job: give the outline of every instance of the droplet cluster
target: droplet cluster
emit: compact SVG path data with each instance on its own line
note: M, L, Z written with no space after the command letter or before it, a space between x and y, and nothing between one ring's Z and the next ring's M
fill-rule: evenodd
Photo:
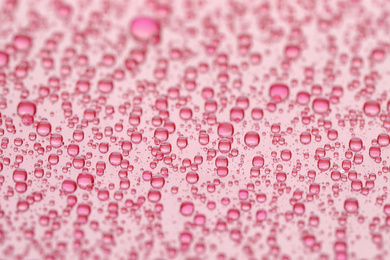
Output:
M25 0L3 0L0 6L0 259L102 259L216 259L220 260L263 259L338 259L390 259L390 201L388 197L390 144L390 6L388 0L335 0L325 1L303 0L223 0L219 1L189 0L142 0L138 1L70 0L39 1Z

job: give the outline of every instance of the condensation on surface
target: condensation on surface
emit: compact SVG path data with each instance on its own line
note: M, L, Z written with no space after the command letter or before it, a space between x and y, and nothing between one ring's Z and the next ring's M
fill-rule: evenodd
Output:
M365 0L221 1L157 1L104 1L100 0L62 1L2 0L0 11L0 259L283 259L389 259L390 203L388 198L390 103L388 93L390 89L390 2Z

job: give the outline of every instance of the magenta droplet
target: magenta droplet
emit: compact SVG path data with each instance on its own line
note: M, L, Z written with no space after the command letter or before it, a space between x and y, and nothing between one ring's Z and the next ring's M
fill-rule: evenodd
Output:
M359 204L357 199L353 198L349 198L345 200L344 204L344 208L347 213L353 213L357 212L359 208Z
M17 108L17 112L19 116L30 115L34 116L36 112L37 109L35 104L33 102L24 100L19 103Z
M349 147L352 151L357 152L358 152L363 148L363 144L362 139L355 137L354 137L350 139L349 143Z
M289 89L287 85L283 84L272 84L269 90L269 94L273 101L277 103L283 101L288 98L289 94Z
M220 123L218 126L217 132L220 137L222 138L231 137L234 133L234 128L232 124L230 123Z
M366 115L370 117L374 117L378 115L380 112L380 106L379 102L371 100L364 103L363 110Z
M48 136L51 132L52 128L51 125L48 121L42 120L37 124L36 131L38 135L44 137Z
M313 100L312 107L314 112L319 114L323 114L328 112L329 110L329 101L327 99L323 98L317 98Z
M94 178L91 174L87 173L80 173L77 178L77 183L80 188L83 189L91 190L93 188L94 182Z
M152 40L157 43L159 41L158 39L160 35L160 24L155 19L148 17L141 16L134 19L132 21L130 25L130 31L134 38L141 41L148 41Z
M194 210L194 204L191 202L190 202L186 201L188 202L183 202L180 207L180 211L182 215L187 216L189 216L193 214Z
M4 67L8 65L9 60L9 56L8 53L1 51L0 52L0 67Z
M260 141L260 136L257 132L251 131L250 131L246 133L244 137L244 141L247 146L251 148L253 148L259 145Z
M17 49L23 51L29 50L30 49L32 45L32 41L31 37L24 35L16 35L14 38L14 44L16 48Z
M63 181L62 185L62 189L66 192L68 193L72 193L77 189L77 185L75 181L71 180L66 180L64 181Z

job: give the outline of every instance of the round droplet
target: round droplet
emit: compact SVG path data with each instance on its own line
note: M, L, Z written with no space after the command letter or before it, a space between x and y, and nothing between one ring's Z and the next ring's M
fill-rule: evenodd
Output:
M310 95L309 93L305 91L300 91L302 92L298 92L296 100L298 104L304 105L308 104L310 100Z
M267 211L263 210L258 210L256 213L256 220L258 221L262 221L266 220L267 216Z
M310 143L311 141L311 136L310 132L303 132L302 134L301 132L300 138L300 142L305 145Z
M327 99L323 98L317 98L313 100L312 107L314 112L319 114L323 114L328 112L329 110L329 101Z
M277 103L283 101L288 98L289 94L289 89L287 85L283 84L272 84L269 90L269 94L273 101Z
M297 215L299 216L304 214L305 212L305 205L302 203L295 203L293 207L293 212Z
M290 150L286 149L285 149L281 151L281 159L284 161L289 161L291 158L292 154Z
M183 202L180 207L180 211L183 216L189 216L193 214L194 210L194 204L191 202Z
M151 40L156 41L156 38L158 38L160 33L160 25L157 21L152 18L148 17L138 17L134 19L133 19L130 25L130 31L134 38L141 41L149 41Z
M364 103L363 110L366 115L370 117L374 117L378 115L380 112L380 106L379 102L372 100Z
M230 120L236 123L237 123L241 122L244 118L245 114L244 113L244 109L240 107L233 107L230 112Z
M244 141L247 146L251 148L253 148L259 145L260 141L260 137L258 133L254 131L250 131L246 133L244 137Z
M359 208L359 204L357 199L353 198L349 198L345 200L344 204L344 208L347 213L353 213L357 212Z
M82 189L84 189L91 190L93 186L94 182L94 178L91 174L87 173L80 173L77 178L77 185Z
M78 155L79 154L79 150L80 150L79 146L75 144L70 144L69 146L68 144L67 152L69 156L74 157Z
M36 106L33 102L24 100L19 103L17 108L17 112L19 116L30 115L34 116L36 113Z
M326 157L323 157L319 159L317 165L319 170L324 171L328 170L330 167L330 158Z
M230 220L238 220L240 217L240 211L237 209L229 209L227 213L227 218Z
M259 108L253 108L251 112L251 116L253 120L257 121L262 119L264 115L264 113L263 109Z
M289 45L287 46L286 46L284 51L285 53L286 58L291 59L295 59L299 57L301 50L299 46L293 45Z
M168 130L166 128L162 127L158 127L155 131L154 134L154 138L161 141L166 141L168 139L169 135Z
M231 137L234 133L234 128L232 124L230 123L220 123L218 126L217 132L220 137L222 138Z
M62 146L63 144L63 138L61 134L55 133L53 134L51 134L50 139L50 143L53 148L58 148Z
M193 114L191 109L187 107L184 107L183 109L182 107L179 114L181 119L186 120L188 120L192 118Z
M3 67L7 65L9 61L9 57L8 53L1 51L0 52L0 67Z
M111 93L114 87L114 86L113 82L110 80L100 80L98 83L98 88L101 93L106 94Z
M68 193L72 193L77 189L77 185L75 181L71 180L66 180L64 181L63 181L62 185L62 189L66 192Z
M187 173L186 177L186 181L190 184L195 184L197 183L199 179L199 175L195 172L191 172Z
M19 169L19 168L15 170L14 169L13 176L13 180L16 182L25 182L27 179L27 172L23 169Z
M16 48L17 49L23 51L29 50L30 49L32 45L32 41L31 37L24 35L16 35L14 38L14 44Z
M120 165L123 159L123 157L121 153L117 152L112 152L109 157L109 163L110 161L111 165L116 166Z
M36 130L37 134L43 137L44 137L48 136L51 132L52 128L51 129L51 124L47 121L41 120L37 125Z
M157 176L153 176L150 180L150 182L151 186L155 189L159 189L162 188L165 184L165 178L160 175L155 175Z
M354 137L350 139L349 143L349 147L352 151L357 152L358 152L363 148L363 144L362 139L355 137Z
M389 135L385 133L382 133L378 135L377 140L378 144L382 147L387 147L390 143L390 137Z
M156 190L151 190L149 191L147 196L149 201L153 203L155 203L159 202L161 198L161 194L160 191Z

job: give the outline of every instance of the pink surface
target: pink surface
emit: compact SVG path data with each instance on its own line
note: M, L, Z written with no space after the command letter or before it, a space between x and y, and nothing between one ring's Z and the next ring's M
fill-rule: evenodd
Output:
M388 198L390 107L389 97L390 75L390 2L365 0L335 1L190 1L103 1L97 0L63 1L2 0L0 8L0 259L311 259L390 259L390 203Z

